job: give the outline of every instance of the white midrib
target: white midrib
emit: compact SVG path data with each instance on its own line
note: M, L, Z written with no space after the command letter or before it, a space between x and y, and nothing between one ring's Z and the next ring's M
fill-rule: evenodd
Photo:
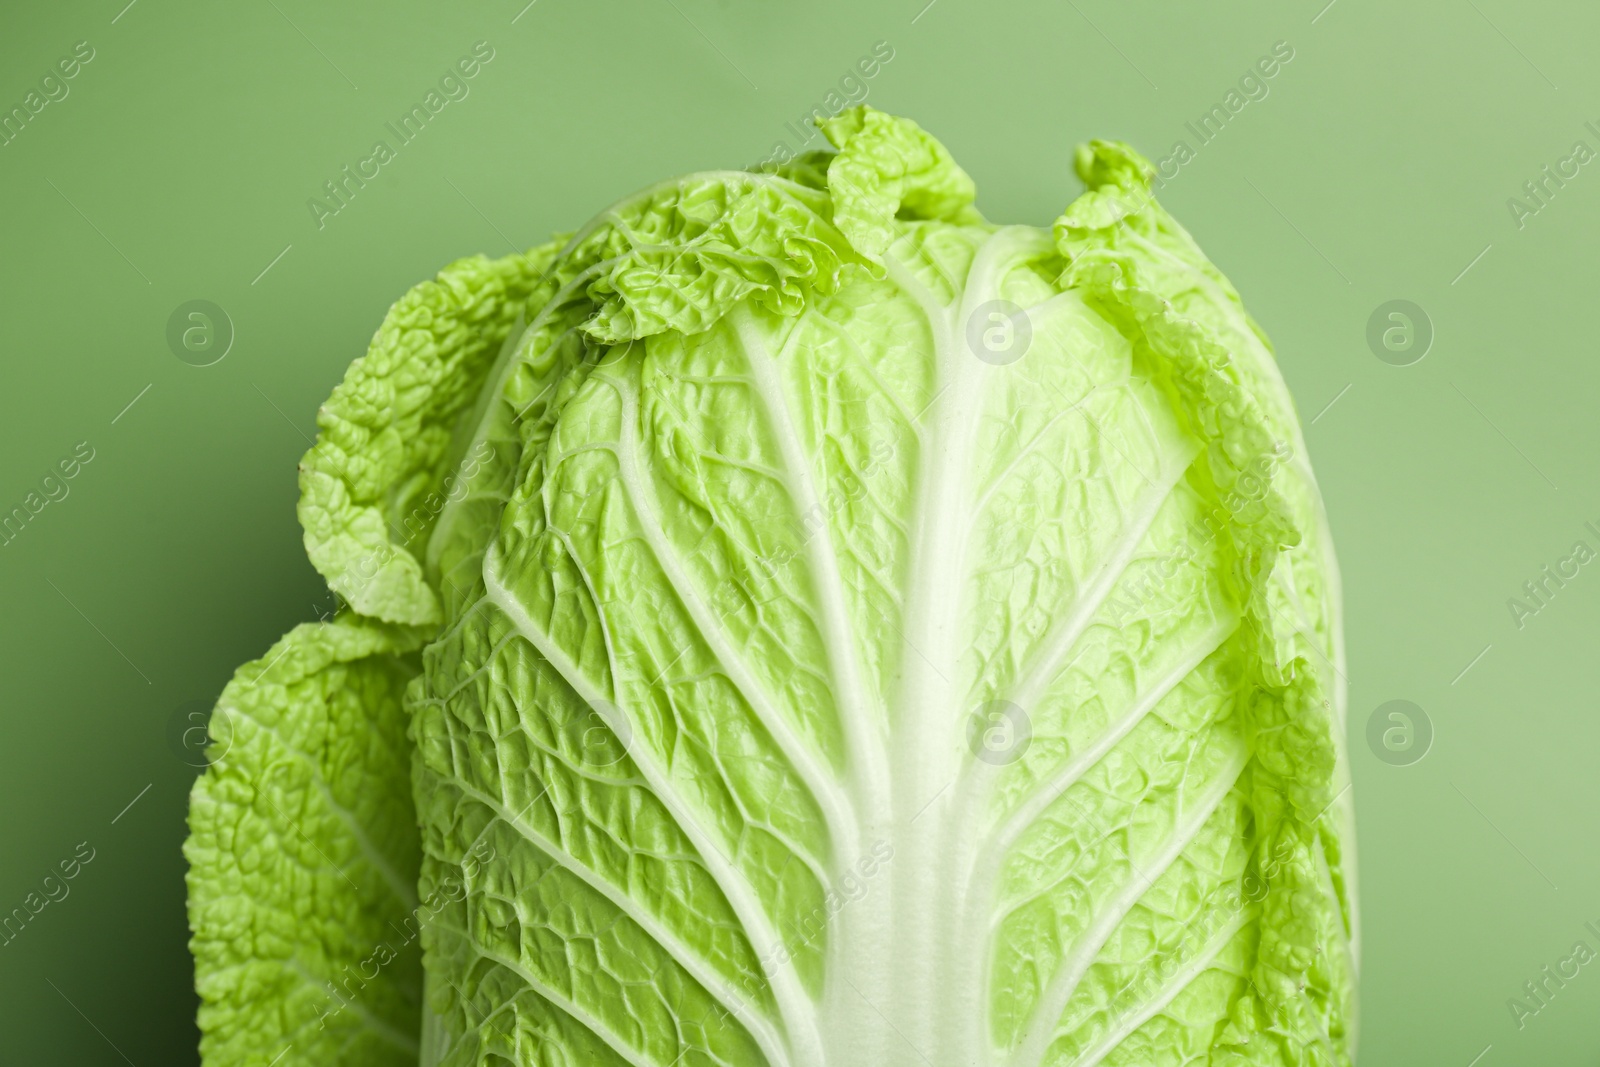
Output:
M889 277L921 304L933 338L936 394L927 412L928 428L921 433L916 506L908 531L913 540L902 625L899 684L888 719L894 742L891 760L896 860L891 870L894 904L891 938L899 976L893 1004L869 1006L896 1030L924 1041L943 1027L936 1011L941 929L933 900L941 834L937 811L926 810L946 788L949 778L933 768L949 759L941 749L950 742L942 723L952 699L955 684L940 671L952 670L951 631L958 611L960 580L952 577L958 546L960 488L978 409L973 380L979 367L975 356L961 364L953 339L953 309L939 304L905 267L886 255ZM867 1018L874 1041L864 1049L859 1063L907 1064L913 1062Z
M765 1017L761 1008L738 992L734 984L718 973L710 962L698 950L687 945L631 894L619 891L612 881L599 875L560 844L528 824L501 801L458 778L451 779L450 785L491 809L499 819L537 849L602 895L645 932L692 975L713 998L718 1000L741 1022L775 1067L789 1061L782 1037Z
M896 854L892 870L895 968L899 976L891 1003L870 1005L901 1036L892 1060L877 1049L861 1056L860 1063L917 1063L929 1057L928 1040L939 1042L931 1056L937 1061L972 1043L972 1034L988 1032L985 1005L960 999L954 973L960 964L950 958L954 895L945 866L950 849L951 819L937 801L954 780L959 767L961 699L956 671L963 590L966 583L966 522L974 495L970 477L977 429L989 388L1004 371L985 363L956 340L962 326L980 305L995 297L1006 270L1031 253L1049 253L1049 237L1030 228L1010 227L989 235L970 263L960 299L954 305L942 305L904 263L885 255L888 277L921 306L933 338L936 393L926 412L929 427L921 434L917 493L909 529L912 540L898 683L888 721L894 741L891 765Z
M1135 872L1101 912L1097 913L1076 940L1070 953L1062 960L1034 1008L1022 1037L1007 1067L1040 1067L1065 1008L1091 965L1115 929L1197 835L1233 787L1249 760L1248 750L1241 742L1207 789L1184 816L1171 837L1143 867L1132 863Z
M630 756L650 787L696 849L731 905L763 966L787 1036L792 1062L798 1067L823 1062L814 1004L806 993L797 972L753 887L705 830L698 812L691 810L648 744L628 746ZM564 651L541 631L499 578L497 553L492 546L485 558L483 573L486 595L551 666L618 737L630 737L629 723L619 720L620 711L603 696Z

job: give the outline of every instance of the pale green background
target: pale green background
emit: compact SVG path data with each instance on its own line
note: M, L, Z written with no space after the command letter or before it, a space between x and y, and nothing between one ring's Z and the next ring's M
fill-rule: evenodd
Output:
M98 56L0 157L1 507L10 508L81 439L97 457L0 557L5 715L0 720L0 912L15 906L81 840L98 850L71 890L0 953L0 1059L43 1066L194 1063L180 844L190 775L164 739L175 707L213 698L235 665L329 604L303 554L294 517L295 466L322 400L401 291L456 256L542 241L637 187L676 172L753 163L879 39L896 53L870 85L870 103L920 120L973 172L990 217L1044 224L1076 193L1070 149L1088 136L1122 137L1158 157L1278 39L1296 56L1161 195L1237 285L1273 339L1306 421L1351 386L1307 432L1343 559L1364 923L1362 1065L1466 1064L1490 1044L1481 1066L1594 1064L1600 1057L1600 962L1589 966L1519 1033L1505 1002L1600 918L1600 715L1600 564L1587 568L1519 632L1505 602L1599 520L1595 306L1600 164L1583 171L1519 232L1505 201L1600 120L1599 13L1573 3L1452 0L1398 6L1369 0L1209 4L954 0L780 5L693 0L339 6L288 0L230 4L137 0L88 3L7 7L0 39L0 102L9 107L76 41L89 39ZM497 50L465 101L451 105L320 233L304 203L480 38ZM178 361L163 339L169 312L197 297L220 303L238 329L228 358L202 369ZM1431 353L1409 368L1382 364L1364 343L1368 314L1394 297L1425 307L1438 331ZM1437 730L1432 750L1415 766L1386 766L1365 745L1366 716L1395 697L1421 704Z

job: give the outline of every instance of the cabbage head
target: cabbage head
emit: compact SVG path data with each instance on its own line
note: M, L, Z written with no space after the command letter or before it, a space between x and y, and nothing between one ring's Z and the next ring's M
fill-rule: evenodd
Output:
M401 298L318 414L319 438L299 468L305 547L342 610L296 629L231 680L212 715L209 766L193 789L186 857L204 1060L208 1067L1240 1067L1349 1065L1355 1042L1356 931L1337 568L1298 422L1268 343L1230 284L1151 195L1151 165L1124 144L1093 141L1075 155L1086 190L1047 228L991 223L975 210L973 180L914 122L859 107L820 122L833 148L749 172L715 170L659 183L525 254L460 259Z

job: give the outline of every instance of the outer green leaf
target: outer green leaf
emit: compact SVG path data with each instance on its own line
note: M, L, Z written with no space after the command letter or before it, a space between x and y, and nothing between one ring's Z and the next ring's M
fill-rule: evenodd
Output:
M1297 421L1262 334L1245 315L1236 292L1150 194L1150 164L1125 146L1098 141L1079 150L1076 167L1090 189L1055 225L1060 250L1073 261L1063 281L1084 289L1095 306L1124 329L1147 355L1153 375L1193 413L1194 433L1207 443L1206 472L1221 505L1210 522L1231 553L1233 578L1249 595L1244 605L1252 691L1246 714L1257 753L1250 780L1258 849L1268 860L1260 873L1261 938L1248 997L1229 1027L1227 1042L1248 1063L1269 1043L1285 1063L1320 1063L1353 1047L1354 901L1348 890L1341 839L1349 835L1348 772L1339 756L1344 727L1343 690L1330 675L1340 672L1337 571Z
M584 265L592 277L583 292L597 306L584 331L595 340L612 343L649 336L669 329L688 334L704 329L749 295L773 310L792 314L802 309L807 290L832 291L842 265L858 256L830 221L828 199L816 190L775 175L718 172L665 183L612 209L589 239L572 251L569 263Z
M420 955L417 944L418 833L409 789L410 759L401 700L422 636L414 631L347 617L296 627L261 659L242 666L221 696L212 720L211 764L192 789L186 857L203 1060L208 1067L415 1066L421 1002Z
M828 167L828 189L833 198L835 223L863 255L876 262L896 236L895 218L933 219L961 223L982 221L972 205L976 191L971 178L956 164L944 146L911 121L862 106L850 109L818 124L838 152Z
M460 260L411 290L392 307L364 356L356 361L318 414L319 439L301 461L299 514L308 555L332 588L362 614L403 624L436 623L440 617L435 577L430 578L420 557L440 513L470 473L457 469L467 452L460 441L496 358L518 320L527 318L529 298L538 292L557 245L553 244L493 261L480 256Z

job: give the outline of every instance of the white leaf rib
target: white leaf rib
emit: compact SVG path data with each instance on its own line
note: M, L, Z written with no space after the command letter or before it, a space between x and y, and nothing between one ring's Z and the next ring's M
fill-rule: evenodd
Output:
M519 977L531 992L587 1030L632 1067L671 1067L656 1061L644 1058L642 1054L627 1043L606 1024L523 968L519 962L492 951L476 941L467 931L436 919L430 924L434 929L449 933L465 943L472 953Z
M1077 1058L1070 1067L1096 1067L1106 1056L1147 1022L1168 1007L1177 996L1204 973L1244 926L1255 917L1252 909L1241 909L1204 947L1197 955L1174 973L1169 981L1153 998L1127 1017L1099 1042Z
M1005 227L989 234L974 248L963 285L951 287L958 298L946 305L893 252L882 257L887 276L923 313L933 349L933 395L917 416L918 451L914 501L906 527L909 556L889 726L898 739L891 755L896 853L892 894L898 901L884 953L893 950L898 979L891 1012L900 1022L893 1029L924 1033L959 1056L983 1028L984 1006L965 1000L949 985L950 946L941 942L953 926L957 888L943 873L947 866L964 867L963 844L943 808L924 818L931 798L939 798L960 770L957 747L949 742L961 712L946 670L958 659L966 583L967 517L971 502L970 463L989 392L1007 373L964 350L957 333L983 302L996 297L1012 267L1052 248L1047 237L1025 227ZM846 1029L875 1035L883 1026L851 1004ZM880 1037L876 1046L854 1052L865 1059L886 1056Z
M843 586L830 524L824 512L820 530L805 539L805 553L821 608L823 645L827 652L839 724L847 745L847 771L856 785L857 820L860 812L880 810L887 798L886 763L887 726L873 714L873 699L865 686L855 633L844 601ZM740 304L730 315L731 323L746 353L751 370L750 380L764 408L778 446L783 469L781 481L800 515L805 517L822 508L813 472L806 458L778 372L777 361L768 348L747 305ZM786 353L800 333L800 323L794 325L784 349Z
M1047 1047L1066 1007L1098 953L1140 899L1195 838L1236 783L1249 760L1248 750L1241 744L1175 832L1145 867L1135 866L1135 874L1111 900L1108 907L1093 918L1051 978L1032 1014L1023 1036L1009 1062L1012 1067L1043 1067Z
M909 535L907 589L890 724L899 737L892 758L899 857L893 874L898 902L892 933L903 978L896 1001L897 1029L925 1033L960 1057L977 1042L986 1008L963 997L953 984L948 939L959 910L959 888L943 869L965 867L958 827L943 810L922 820L931 799L941 795L960 772L958 736L961 698L946 671L960 658L970 545L964 520L971 508L970 464L989 393L1008 374L1005 368L988 364L958 342L959 331L986 301L997 297L1011 268L1054 247L1038 230L1006 226L987 235L974 251L957 299L946 305L893 253L882 257L889 278L920 307L933 346L935 393L918 416L920 443Z
M894 1063L898 1050L892 1031L931 1031L930 1022L910 1019L905 1009L932 987L934 922L930 910L927 855L932 855L932 820L917 824L913 810L942 782L926 788L928 760L921 755L933 742L923 720L942 709L937 673L920 648L931 625L952 614L917 610L928 602L934 586L917 580L940 572L929 556L940 531L930 521L930 496L951 465L934 452L943 433L924 422L924 416L947 419L949 375L960 368L951 341L951 311L892 253L883 258L889 279L915 304L925 322L934 352L932 395L910 422L917 446L916 498L904 531L910 563L904 586L912 603L901 603L895 590L887 589L899 618L881 617L878 625L898 634L898 652L886 650L882 668L888 677L885 727L897 742L888 753L889 803L862 816L883 820L896 849L887 892L868 895L869 908L844 910L830 947L829 994L826 1001L829 1049L847 1062ZM895 1023L858 990L891 988L896 973L904 976L888 1009L900 1023ZM850 542L843 546L871 581L884 581Z
M791 1057L801 1063L822 1062L815 1006L805 991L792 958L780 951L784 947L751 883L711 837L647 744L629 745L629 755L652 790L700 854L707 869L718 882L756 951L778 1004ZM627 720L618 721L619 709L606 700L562 649L543 633L499 578L496 564L498 553L493 546L485 559L484 578L487 596L571 688L620 737L631 736Z
M800 735L731 645L721 621L710 614L698 584L686 573L677 550L661 532L664 527L640 468L638 454L642 446L637 434L638 398L620 382L605 377L623 403L622 440L616 445L620 482L637 516L641 535L713 657L778 746L809 791L822 814L834 848L847 858L856 855L856 823L848 797L844 795L819 757L818 748Z
M1159 679L1149 690L1133 699L1126 711L1081 752L1075 754L1051 778L1042 783L994 827L985 829L974 826L967 833L985 840L967 874L967 892L961 903L963 918L957 925L966 981L979 990L986 984L996 936L1002 921L999 915L987 923L978 909L990 907L1006 853L1036 819L1095 766L1236 630L1239 620L1232 616L1221 620L1183 654L1175 668ZM987 789L991 783L976 780L967 787L977 790Z
M1126 379L1120 382L1096 384L1075 403L1054 413L1027 444L1018 450L1005 467L992 478L987 486L982 489L973 506L969 528L975 525L988 506L994 495L1017 469L1028 459L1040 453L1046 437L1055 426L1065 420L1097 395L1126 385Z
M1219 627L1188 652L1177 668L1131 705L1127 712L1082 753L1070 761L997 827L981 826L981 814L1002 768L973 759L966 762L958 778L954 816L961 828L954 860L962 893L955 902L953 928L959 931L961 979L970 1000L986 988L995 928L986 919L1005 853L1031 822L1141 722L1154 706L1227 637ZM1172 462L1164 480L1150 485L1143 506L1064 616L1049 629L1044 646L1033 663L1025 666L1008 699L1022 708L1034 707L1112 590L1196 455L1197 447L1186 459Z
M716 972L711 962L676 936L660 919L641 906L636 898L579 860L563 847L528 824L501 801L458 778L449 782L450 786L489 808L500 821L512 829L528 843L606 898L684 968L702 988L740 1020L775 1067L789 1064L788 1054L781 1037L753 1002L740 995L732 983Z
M929 322L937 331L939 323L946 327L955 303L947 304L940 301L937 296L913 271L908 265L891 253L886 253L883 258L888 278L917 304Z
M1188 455L1170 464L1165 476L1144 494L1140 510L1126 525L1124 531L1086 585L1074 599L1071 609L1057 622L1034 661L1023 669L1009 699L1025 709L1036 702L1126 570L1155 520L1200 452L1195 442Z
M505 384L516 363L515 353L524 332L524 311L519 311L479 390L474 409L469 418L474 430L457 458L453 470L459 479L462 462L486 441L497 414L496 407L501 401ZM422 547L421 560L428 569L438 570L438 552L447 540L461 508L473 494L468 492L453 500L448 493L427 542Z
M1176 666L1130 704L1127 710L1088 746L1076 754L1005 816L991 836L984 853L995 865L1034 820L1096 765L1124 738L1172 691L1190 675L1236 631L1239 620L1234 614L1221 618L1187 649Z

